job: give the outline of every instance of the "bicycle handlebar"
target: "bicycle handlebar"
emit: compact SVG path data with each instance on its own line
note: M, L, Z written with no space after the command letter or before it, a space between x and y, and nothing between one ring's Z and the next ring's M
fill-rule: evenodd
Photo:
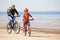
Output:
M18 16L12 16L15 17L20 17L20 15L16 15Z
M33 19L29 19L29 21L35 20ZM24 19L21 20L24 21Z

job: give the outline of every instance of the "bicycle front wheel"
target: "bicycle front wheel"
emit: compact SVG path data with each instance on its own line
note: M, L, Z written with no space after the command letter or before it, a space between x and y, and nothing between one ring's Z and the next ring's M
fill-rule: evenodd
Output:
M20 30L20 24L17 23L17 21L14 25L14 30L16 34L19 34Z
M29 29L29 33L28 31L29 34L29 38L31 35L31 29Z

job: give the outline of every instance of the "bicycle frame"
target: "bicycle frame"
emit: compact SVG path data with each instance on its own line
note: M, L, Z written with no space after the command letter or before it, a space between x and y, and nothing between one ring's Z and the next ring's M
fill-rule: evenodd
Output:
M15 19L17 16L14 16L12 20L10 20L10 21L7 25L7 32L10 34L12 32L12 28L14 30L17 35L20 31L20 23L19 25Z
M28 27L27 22L23 22L25 26L25 29L28 30L29 30L29 25ZM29 19L29 21L32 21L34 19ZM23 19L23 21L24 21L24 20Z
M15 20L17 16L12 17L14 18L10 17L9 16L10 23L12 27L13 29L14 27L14 23L18 21Z
M29 27L26 23L25 28L25 29L28 33L29 30Z

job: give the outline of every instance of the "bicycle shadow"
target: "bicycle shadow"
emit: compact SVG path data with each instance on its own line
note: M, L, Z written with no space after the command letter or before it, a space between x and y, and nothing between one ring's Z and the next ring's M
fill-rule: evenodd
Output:
M44 37L48 38L52 36L30 36L33 37Z

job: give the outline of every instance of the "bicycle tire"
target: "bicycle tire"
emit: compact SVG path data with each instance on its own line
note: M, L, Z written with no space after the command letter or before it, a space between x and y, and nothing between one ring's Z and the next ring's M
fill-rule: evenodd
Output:
M14 25L15 28L14 29L15 33L18 34L19 34L20 30L20 24L17 23L17 21Z
M29 29L29 33L28 31L29 34L29 38L31 35L31 29Z
M8 22L7 27L7 33L10 34L11 34L12 30L11 26L10 26Z

